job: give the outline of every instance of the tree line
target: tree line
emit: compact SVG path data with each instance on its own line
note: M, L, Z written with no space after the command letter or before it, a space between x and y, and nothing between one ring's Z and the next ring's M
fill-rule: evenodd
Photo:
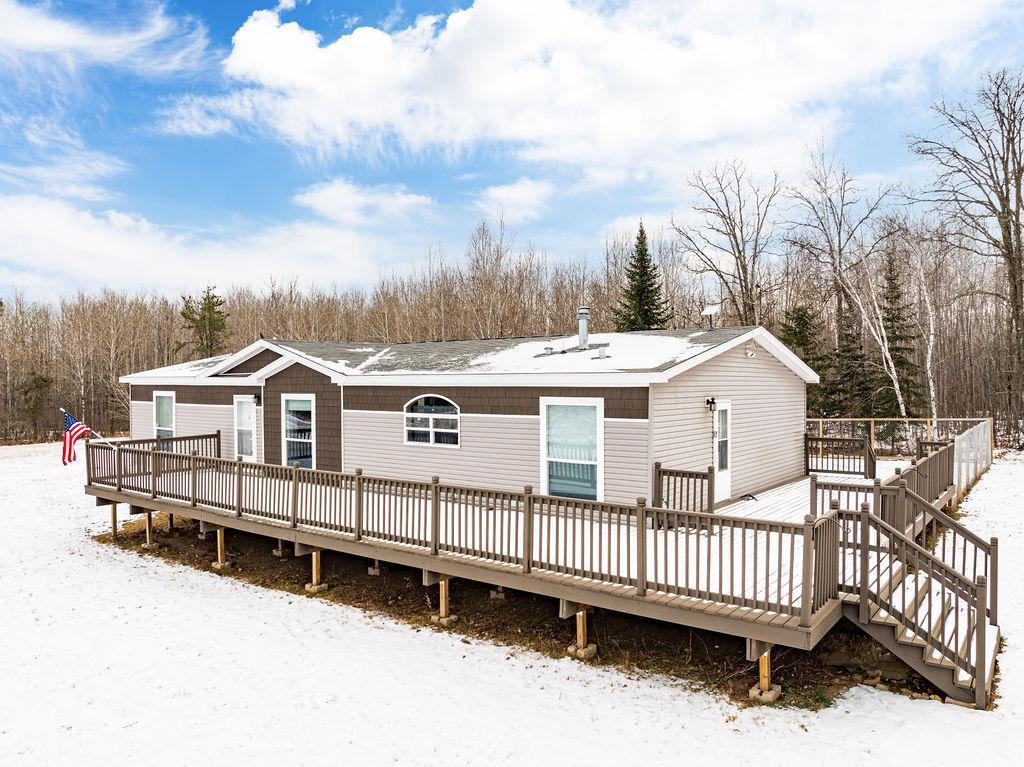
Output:
M764 325L820 373L823 382L809 391L809 414L835 417L994 416L1004 442L1020 444L1024 382L1024 262L1021 191L1024 186L1024 78L1020 72L988 73L975 92L958 102L936 104L934 132L909 139L910 149L928 162L933 171L929 182L916 189L864 183L822 148L809 153L806 172L800 178L758 177L736 159L696 173L687 181L695 203L666 227L608 238L601 260L553 261L534 245L520 245L502 225L481 222L470 235L464 255L455 260L430 252L417 269L384 276L369 290L285 284L206 291L177 299L156 294L82 293L52 302L33 301L16 294L0 305L0 440L25 440L51 437L62 405L101 431L119 432L127 429L130 402L118 375L239 349L259 337L384 342L565 334L575 333L575 306L590 306L593 330L701 327L706 306L720 304L717 324Z

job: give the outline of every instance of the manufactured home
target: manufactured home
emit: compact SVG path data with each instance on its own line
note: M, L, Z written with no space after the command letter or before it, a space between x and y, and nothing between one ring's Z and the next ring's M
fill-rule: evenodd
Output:
M773 701L780 689L771 683L770 656L774 644L810 650L844 617L865 631L954 700L985 707L990 699L999 642L998 540L984 540L947 512L993 460L989 419L947 419L917 436L916 460L876 461L873 422L862 436L826 436L822 419L806 434L805 387L818 377L763 327L590 334L584 307L574 336L391 344L261 339L234 354L127 375L131 396L131 439L87 444L87 493L111 509L115 531L119 502L146 519L146 546L155 546L153 512L193 519L217 536L217 569L228 568L225 532L236 529L278 541L275 552L311 556L311 592L321 591L321 552L332 551L422 569L425 585L439 584L437 621L449 622L449 579L462 578L557 598L560 614L578 621L574 657L590 658L597 649L587 641L586 612L595 607L742 636L761 673L751 697Z
M131 438L148 439L220 432L224 457L334 471L361 469L368 474L421 480L433 475L448 483L475 484L515 491L530 483L543 494L600 501L633 503L638 496L652 497L652 464L704 472L713 467L716 504L792 480L804 473L805 387L819 377L764 328L753 327L590 334L586 308L579 311L579 334L574 336L390 344L260 339L234 354L127 375L120 380L131 387Z

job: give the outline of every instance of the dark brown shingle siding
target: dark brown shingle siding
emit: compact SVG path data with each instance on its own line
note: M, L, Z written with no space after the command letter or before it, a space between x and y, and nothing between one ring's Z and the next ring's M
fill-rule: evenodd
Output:
M280 464L282 452L281 439L281 394L315 394L316 442L315 449L317 469L340 471L342 467L341 444L341 388L324 375L300 364L293 364L284 370L266 379L264 387L263 413L264 421L264 459L267 463Z
M153 386L133 385L129 388L132 401L151 402L154 391L174 391L176 404L225 405L232 405L234 395L255 395L260 393L260 387L230 386Z
M539 397L599 397L605 399L605 418L631 418L644 419L648 417L648 389L644 387L617 388L595 387L582 388L560 387L414 387L408 386L382 387L350 386L345 389L345 408L350 410L401 411L408 401L423 394L435 394L449 398L465 413L509 415L539 415Z

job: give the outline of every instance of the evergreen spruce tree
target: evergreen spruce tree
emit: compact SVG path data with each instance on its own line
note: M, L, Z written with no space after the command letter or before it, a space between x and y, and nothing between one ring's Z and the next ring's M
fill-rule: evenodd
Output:
M627 282L618 306L613 311L616 330L620 332L655 329L661 328L672 319L672 313L662 297L660 276L649 252L645 230L640 222L635 248L625 271Z
M847 299L839 304L843 309L837 318L837 346L834 353L832 362L834 407L837 417L855 417L860 418L870 415L875 379L869 369L863 346L863 329Z
M810 367L818 373L821 379L820 384L809 386L807 390L807 405L808 415L822 417L827 417L833 414L835 407L833 394L835 384L832 373L832 357L824 347L822 322L809 306L801 305L787 310L784 314L780 326L780 340L790 348Z
M225 302L214 292L215 287L207 286L199 299L183 295L183 307L180 313L183 322L182 327L188 334L188 339L178 345L178 351L185 347L192 353L201 357L212 357L223 351L227 319L229 315L222 308Z
M908 416L914 416L920 408L924 400L921 370L914 358L915 344L919 337L915 329L914 308L905 294L895 252L891 249L886 251L884 258L883 285L881 300L882 321L888 341L889 352L893 362ZM899 405L891 378L882 368L878 377L872 412L878 417L901 417Z

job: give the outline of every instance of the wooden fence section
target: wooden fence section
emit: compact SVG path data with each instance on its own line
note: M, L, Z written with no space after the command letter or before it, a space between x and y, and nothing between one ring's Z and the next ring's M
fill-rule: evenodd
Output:
M836 474L850 474L862 476L866 478L874 478L876 471L876 459L868 438L842 438L805 435L805 473L817 472Z
M814 475L810 479L810 503L812 516L827 508L849 510L867 508L885 524L912 537L929 522L936 522L945 532L937 542L932 555L967 581L973 584L983 575L989 587L987 607L991 622L998 623L998 538L984 540L940 508L947 501L956 501L954 493L957 481L955 443L932 441L919 448L919 459L915 459L908 468L884 480L875 480L873 485L820 481ZM987 439L986 422L971 428L982 429L981 439Z
M915 455L916 445L921 442L950 440L982 424L987 424L985 432L989 439L988 453L993 452L995 447L992 418L907 418L807 418L806 423L806 434L820 437L859 438L868 437L876 455L909 457Z
M664 468L661 462L655 462L653 466L652 483L652 506L685 511L713 511L715 500L715 468L709 465L706 472Z

